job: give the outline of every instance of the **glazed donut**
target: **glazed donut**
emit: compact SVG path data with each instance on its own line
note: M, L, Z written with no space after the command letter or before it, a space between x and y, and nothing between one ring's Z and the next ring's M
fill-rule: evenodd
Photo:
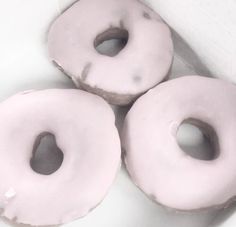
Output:
M171 36L169 28L155 12L139 1L135 0L80 0L62 14L51 26L48 37L48 44L50 57L55 64L68 75L72 78L76 85L88 91L99 95L106 99L110 104L125 105L136 99L140 95L160 82L166 77L171 66L173 54L173 48ZM105 40L116 39L122 39L127 41L125 48L120 51L119 54L113 57L101 54L96 51L96 47Z
M84 216L101 202L111 185L120 166L120 143L118 133L114 123L114 115L110 107L101 98L83 91L75 90L50 89L50 90L29 92L23 92L12 97L0 104L0 203L1 215L18 223L30 224L36 226L62 224ZM57 145L65 155L61 166L57 171L50 175L44 175L34 172L30 165L34 145L38 137L44 133L49 133L55 136Z
M151 90L137 101L128 114L125 122L122 134L122 146L125 151L125 161L128 172L136 185L155 201L167 207L182 211L196 210L210 208L220 208L228 205L235 198L236 192L236 156L235 152L236 148L236 89L235 85L215 79L197 76L188 76L166 82ZM176 139L179 126L184 122L188 120L194 124L202 128L203 132L210 137L216 155L210 160L201 160L193 158L181 149Z

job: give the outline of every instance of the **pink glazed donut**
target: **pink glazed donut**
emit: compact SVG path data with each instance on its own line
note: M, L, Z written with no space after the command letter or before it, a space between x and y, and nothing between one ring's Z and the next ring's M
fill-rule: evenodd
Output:
M228 205L232 202L236 195L236 93L236 89L235 85L216 79L194 76L188 76L166 82L151 90L137 101L129 112L125 121L122 137L122 145L125 151L125 162L129 173L135 183L151 198L155 201L167 207L185 211L196 210L206 208L220 208ZM215 157L211 160L198 160L190 156L179 147L176 137L179 126L186 120L195 123L203 129L204 133L210 137L213 146L215 150Z
M0 207L1 215L19 223L30 224L36 226L62 224L84 216L102 201L113 181L120 166L120 143L118 133L114 123L115 119L112 110L101 98L85 92L77 90L71 90L54 89L45 91L23 92L12 97L0 104ZM34 145L41 134L46 132L53 134L56 139L57 146L62 150L64 157L61 167L57 171L50 175L44 175L34 172L30 165Z
M157 13L139 1L135 0L80 0L62 14L53 24L49 32L48 43L50 56L53 62L63 71L70 76L76 85L90 92L100 95L112 104L125 105L131 102L149 89L153 87L166 78L172 62L173 54L173 47L170 30ZM114 39L114 38L126 40L127 44L116 56L112 57L98 53L95 48L106 40Z

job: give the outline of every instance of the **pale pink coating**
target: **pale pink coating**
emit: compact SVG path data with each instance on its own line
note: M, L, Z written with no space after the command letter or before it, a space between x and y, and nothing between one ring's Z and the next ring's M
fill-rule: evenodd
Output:
M173 46L170 31L168 27L162 20L159 15L141 2L136 0L80 0L58 17L51 27L49 32L48 41L49 53L52 60L70 76L77 85L89 90L102 96L113 104L125 105L137 98L137 97L163 80L167 75L172 62L173 54ZM114 29L127 30L129 35L128 42L124 49L121 50L118 55L112 57L99 54L94 47L96 38L104 32L109 31L109 35L113 36Z
M114 123L115 119L112 111L108 104L101 98L83 91L75 89L68 90L58 89L52 89L50 90L22 92L8 99L0 104L0 207L1 215L19 223L31 224L35 226L46 225L53 225L65 223L84 216L102 201L113 181L120 166L120 145L119 136ZM31 169L30 162L32 155L33 146L36 139L43 132L50 132L55 136L58 147L64 152L64 159L60 168L54 173L50 175L42 175L35 172Z
M125 123L122 136L122 145L125 151L125 162L130 175L135 183L149 196L157 202L171 208L188 211L193 210L221 206L232 200L236 194L236 102L236 89L235 85L216 79L197 76L188 76L166 82L149 91L136 102L128 114ZM177 132L180 125L185 119L194 119L211 126L214 130L217 136L214 142L218 144L219 154L214 160L206 161L195 159L183 151L178 145L176 137Z

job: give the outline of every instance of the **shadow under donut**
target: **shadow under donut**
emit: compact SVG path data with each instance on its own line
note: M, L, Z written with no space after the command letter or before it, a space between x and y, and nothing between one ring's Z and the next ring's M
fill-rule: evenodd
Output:
M3 218L2 216L1 220L6 224L9 226L14 227L37 227L39 226L35 226L24 224L19 224L6 218ZM43 227L58 227L61 225L47 225L45 226L40 226Z

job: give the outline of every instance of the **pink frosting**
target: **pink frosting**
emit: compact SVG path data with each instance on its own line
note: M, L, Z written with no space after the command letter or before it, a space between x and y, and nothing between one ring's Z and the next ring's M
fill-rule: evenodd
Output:
M52 60L58 64L73 80L78 86L82 83L91 87L102 90L109 93L120 95L133 95L133 99L157 84L166 77L172 62L173 52L173 48L170 31L168 27L162 20L158 14L142 3L136 0L80 0L60 16L53 24L50 30L48 40L49 52ZM126 46L119 54L114 57L99 54L94 47L95 40L98 35L108 30L110 28L126 29L130 35Z
M0 104L0 208L3 216L20 223L24 223L34 225L52 225L65 223L85 215L102 201L112 183L120 165L120 143L118 133L114 123L115 119L112 111L108 104L100 98L82 91L76 90L70 90L50 89L52 90L23 92L12 97ZM64 152L64 159L60 168L54 173L50 175L42 175L35 172L31 169L30 162L33 146L36 139L43 132L50 132L55 136L58 147Z
M181 210L193 210L201 208L206 208L223 205L231 200L236 194L236 102L236 89L235 85L219 80L196 76L188 76L166 82L151 90L137 101L128 114L126 118L122 136L122 145L126 152L125 160L127 168L134 182L148 195L157 202L169 207ZM212 138L215 144L218 144L219 154L214 160L206 161L195 159L184 152L178 145L176 137L177 132L180 125L185 119L194 119L211 126L215 132L218 138Z

